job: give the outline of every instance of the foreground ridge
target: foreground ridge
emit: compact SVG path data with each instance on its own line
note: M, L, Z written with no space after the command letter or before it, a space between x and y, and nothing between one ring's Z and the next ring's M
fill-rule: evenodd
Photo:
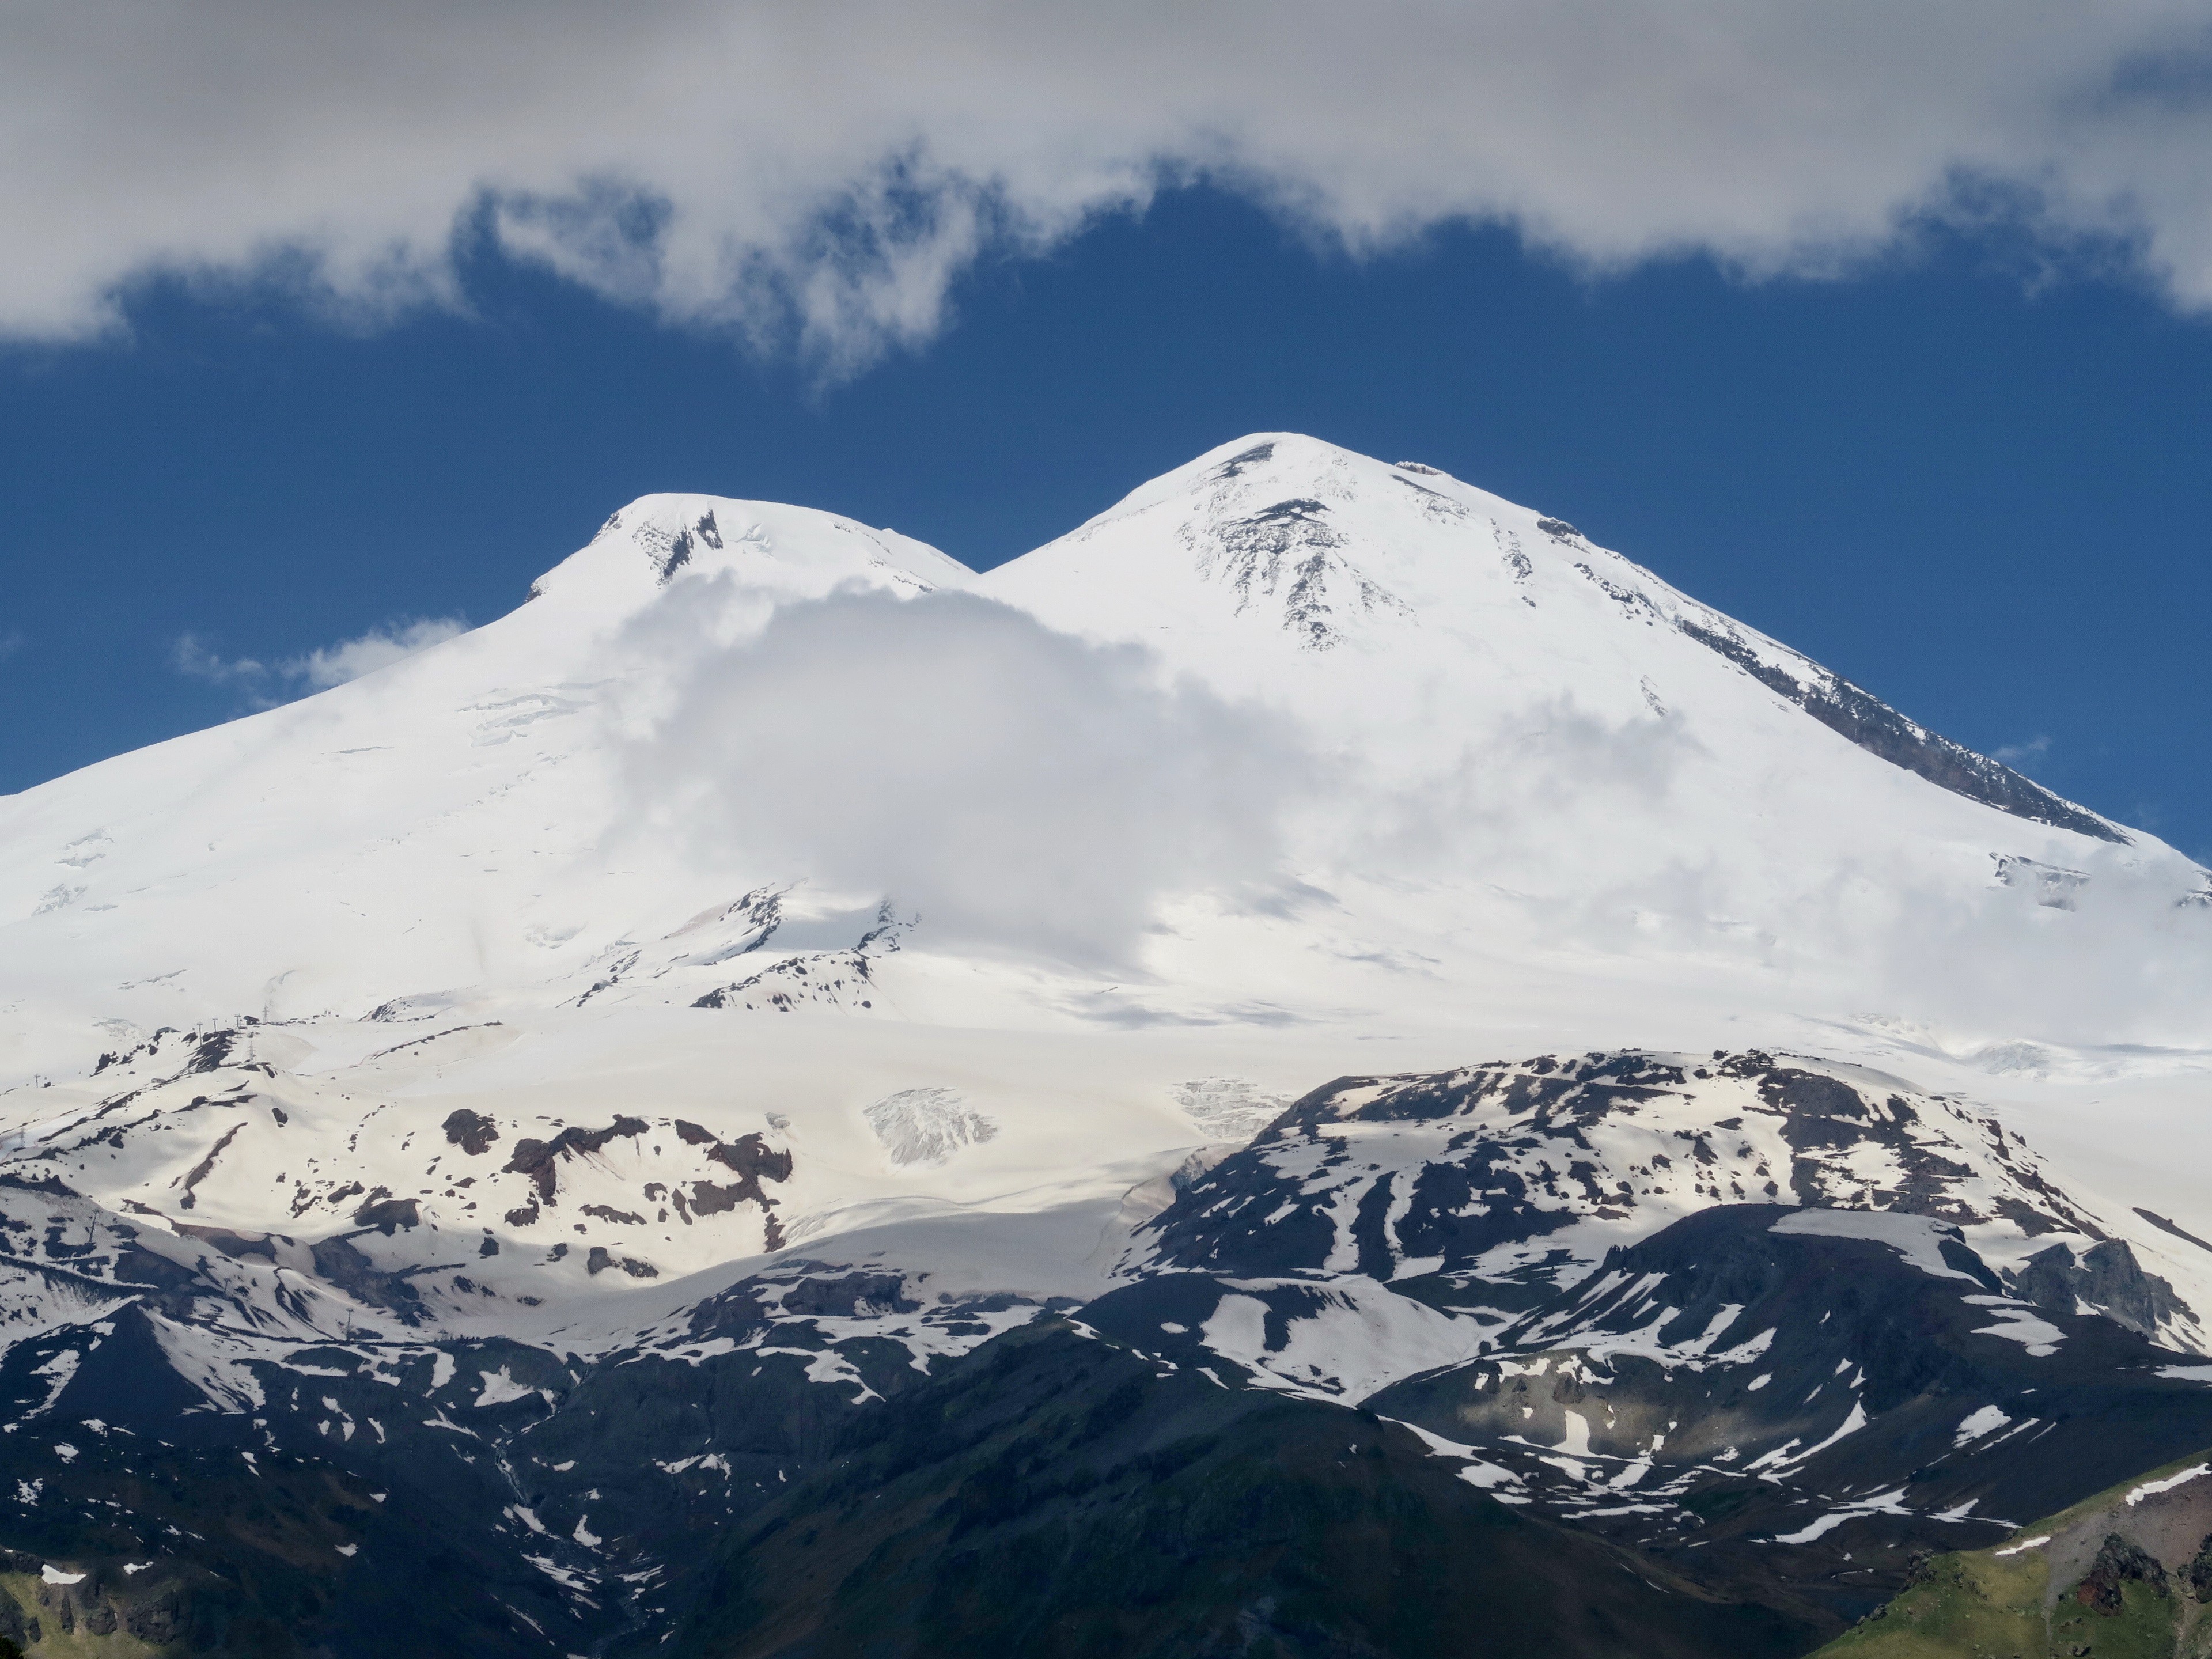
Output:
M2061 1187L2015 1133L1904 1084L1804 1057L1614 1052L1332 1082L1122 1204L1121 1265L1086 1296L996 1289L953 1262L991 1235L888 1230L774 1250L730 1273L655 1288L594 1267L584 1281L630 1283L588 1323L554 1310L573 1250L455 1252L415 1202L369 1194L334 1236L279 1236L104 1209L73 1189L56 1154L0 1175L15 1279L0 1394L16 1496L12 1545L39 1567L0 1624L53 1618L227 1643L281 1626L327 1643L373 1609L384 1632L471 1630L481 1652L777 1652L878 1638L927 1585L935 1652L1067 1620L1172 1650L1207 1630L1356 1632L1386 1652L1421 1653L1476 1581L1400 1614L1352 1576L1318 1602L1296 1587L1340 1548L1322 1518L1373 1501L1430 1518L1372 1561L1373 1583L1443 1571L1441 1537L1508 1573L1521 1526L1570 1597L1618 1551L1631 1570L1582 1651L1606 1652L1610 1619L1685 1651L1799 1651L1902 1589L1912 1553L2053 1506L2212 1436L2212 1392L2196 1313L2148 1222L2124 1226ZM993 1552L1098 1526L1097 1550L1182 1491L1222 1507L1177 1559L1274 1562L1234 1582L1160 1564L1156 1619L1097 1624L1115 1580L1048 1573L1030 1602L955 1587L999 1583ZM566 1214L584 1171L602 1182L684 1139L678 1124L529 1139L490 1114L449 1111L443 1154L487 1168L505 1146L515 1180ZM285 1088L280 1069L203 1036L190 1086L234 1115ZM801 1159L695 1127L714 1170L750 1171L766 1200ZM222 1518L282 1495L286 1535L320 1537L325 1565L307 1569ZM1251 1556L1235 1494L1316 1516ZM1680 1581L1694 1599L1663 1616L1633 1586ZM1557 1523L1583 1530L1583 1558L1539 1536ZM735 1527L729 1548L702 1557L699 1530ZM509 1335L469 1315L513 1305ZM134 1126L118 1123L99 1147L129 1152ZM916 1531L908 1511L973 1518ZM392 1574L432 1589L393 1601Z

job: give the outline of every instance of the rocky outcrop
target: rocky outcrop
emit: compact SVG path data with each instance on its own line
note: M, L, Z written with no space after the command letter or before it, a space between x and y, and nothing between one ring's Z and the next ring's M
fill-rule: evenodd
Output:
M649 1126L641 1119L618 1115L612 1124L605 1129L589 1130L576 1126L565 1128L551 1139L524 1139L517 1142L504 1169L524 1175L532 1182L541 1203L555 1204L560 1161L595 1153L613 1139L645 1134Z
M2054 1244L2030 1257L2021 1267L2004 1275L2015 1292L2038 1307L2059 1314L2086 1311L2101 1313L2127 1328L2156 1340L2175 1325L2197 1326L2196 1316L2164 1278L2144 1272L2126 1241L2106 1238L2078 1254L2066 1244Z

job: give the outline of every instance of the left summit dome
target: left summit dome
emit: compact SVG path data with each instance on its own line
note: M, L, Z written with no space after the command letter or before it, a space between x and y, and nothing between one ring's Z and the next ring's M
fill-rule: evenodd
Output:
M529 1004L558 1003L625 974L617 965L711 905L737 945L764 934L753 913L800 873L700 843L682 822L653 823L639 774L681 770L653 735L689 683L790 606L855 592L907 599L969 582L966 568L923 544L816 509L702 495L654 494L625 506L581 549L538 580L531 600L495 621L325 693L105 762L0 803L0 1077L65 1071L70 1056L137 1033L225 1019L355 1016L395 1001L469 1006L519 987ZM876 893L829 929L845 947L876 927ZM787 897L772 907L785 934L796 933L805 902ZM662 954L712 954L696 930ZM684 1002L738 976L732 973L689 989Z
M974 576L965 566L922 542L815 509L705 495L664 493L641 496L610 516L589 544L533 582L529 597L586 605L605 615L629 615L675 580L688 575L720 574L785 598L816 597L853 581L912 592L966 585Z

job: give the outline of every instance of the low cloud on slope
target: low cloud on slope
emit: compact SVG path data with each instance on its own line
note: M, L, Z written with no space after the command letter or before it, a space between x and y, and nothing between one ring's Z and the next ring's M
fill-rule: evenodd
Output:
M2191 307L2212 302L2212 20L2199 0L2110 0L2094 7L2003 0L1808 7L1741 0L1391 0L1360 8L1290 0L1072 7L963 0L920 9L887 0L649 0L617 9L581 0L368 0L307 8L266 0L20 0L0 12L1 331L68 337L111 322L117 287L149 270L281 277L359 317L456 297L450 259L457 225L484 225L508 248L667 319L800 345L832 374L939 327L948 282L984 252L1044 248L1099 215L1139 206L1164 183L1203 177L1267 202L1294 224L1368 248L1453 219L1510 223L1537 245L1597 269L1698 250L1751 273L1833 270L1932 220L2014 222L2045 245L2121 260Z
M933 943L1035 956L1101 968L1127 966L1164 897L1206 889L1232 896L1270 879L1284 809L1307 787L1310 769L1277 720L1188 684L1163 685L1145 653L1081 642L995 601L946 591L904 600L878 591L848 591L781 608L749 638L702 649L719 619L707 594L632 636L642 658L690 664L636 730L627 756L633 793L656 830L682 838L693 857L748 882L798 878L869 901L887 894Z
M252 658L226 659L198 636L187 634L176 640L172 648L172 665L191 678L244 688L255 708L270 708L295 696L342 685L468 631L468 624L457 617L402 620L369 629L362 635L301 654L266 663Z

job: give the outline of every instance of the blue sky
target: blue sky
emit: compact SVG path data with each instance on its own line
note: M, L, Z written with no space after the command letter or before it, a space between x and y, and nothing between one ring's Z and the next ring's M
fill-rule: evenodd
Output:
M575 252L588 241L482 192L445 209L460 226L395 297L342 259L228 258L225 242L178 262L97 247L36 292L0 287L0 791L232 715L283 681L198 678L178 667L180 639L213 659L280 662L417 617L489 620L626 499L667 488L797 501L890 525L986 567L1063 532L1143 479L1245 430L1301 429L1387 459L1418 459L1568 520L1692 593L1816 656L1930 725L2202 857L2212 854L2212 743L2203 718L2212 345L2180 203L2116 230L2004 203L1942 212L1878 179L1866 230L1801 246L1797 196L1719 229L1700 201L1600 203L1559 168L1548 220L1397 195L1294 158L1328 199L1310 211L1229 170L1056 197L1017 182L955 226L964 196L908 155L889 206L850 205L877 279L805 314L785 240L777 316L679 280L684 179L623 232L656 252L647 277ZM951 240L933 288L900 262Z

